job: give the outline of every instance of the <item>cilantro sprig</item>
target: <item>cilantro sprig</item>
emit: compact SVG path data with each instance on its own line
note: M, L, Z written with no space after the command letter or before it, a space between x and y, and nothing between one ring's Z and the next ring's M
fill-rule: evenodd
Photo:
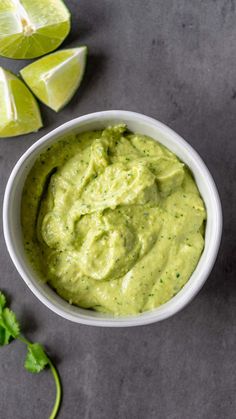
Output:
M26 345L27 351L24 366L26 370L32 373L39 373L47 367L49 367L52 373L55 382L56 388L56 397L53 409L49 418L50 419L55 419L59 410L62 396L61 384L59 375L57 370L48 356L43 346L39 343L33 343L26 339L22 334L20 330L20 326L18 321L13 311L8 308L6 298L4 294L0 290L0 347L9 344L12 340L17 339Z

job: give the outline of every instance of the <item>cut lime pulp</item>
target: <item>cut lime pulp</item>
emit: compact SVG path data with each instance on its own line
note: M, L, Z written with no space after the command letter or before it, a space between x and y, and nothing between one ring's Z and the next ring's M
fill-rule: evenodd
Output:
M39 99L48 106L55 111L57 111L64 107L72 97L82 81L86 63L87 51L87 47L83 46L81 47L58 51L46 56L27 66L20 71L21 76L36 96Z
M64 3L60 0L0 0L0 54L7 57L20 59L27 58L34 58L45 54L56 49L63 41L69 32L70 28L70 14Z
M0 67L0 110L1 108L0 117L0 137L6 137L15 136L37 131L42 125L41 117L38 105L33 95L21 80L8 71Z

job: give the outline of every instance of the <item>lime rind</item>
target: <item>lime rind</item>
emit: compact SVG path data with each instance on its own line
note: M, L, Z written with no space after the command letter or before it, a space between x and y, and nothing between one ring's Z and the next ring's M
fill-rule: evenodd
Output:
M84 74L86 64L87 52L87 47L85 46L76 48L61 50L46 56L27 66L20 71L20 73L25 82L30 88L37 98L52 109L57 112L68 103L80 85Z
M42 121L38 105L34 97L30 91L21 80L11 73L12 72L7 71L0 67L0 107L1 111L0 116L0 137L10 137L38 131L38 129L42 127Z

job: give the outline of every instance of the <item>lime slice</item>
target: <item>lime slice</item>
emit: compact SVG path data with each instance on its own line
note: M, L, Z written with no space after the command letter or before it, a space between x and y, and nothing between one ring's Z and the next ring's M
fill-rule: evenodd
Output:
M21 75L34 94L45 104L55 111L60 110L72 97L82 81L86 63L87 51L87 47L84 46L76 48L58 51L46 56L27 66L20 71Z
M37 102L36 101L32 94L22 81L17 78L16 76L0 67L0 137L4 137L15 136L37 131L42 125L41 117Z
M70 29L70 14L64 3L60 0L0 0L0 54L7 57L20 59L25 58L34 58L45 54L56 49L62 42L68 34Z

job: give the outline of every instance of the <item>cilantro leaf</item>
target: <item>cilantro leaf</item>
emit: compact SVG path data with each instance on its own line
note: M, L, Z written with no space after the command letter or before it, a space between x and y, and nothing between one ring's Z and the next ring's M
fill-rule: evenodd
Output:
M6 304L6 299L3 293L0 291L0 316Z
M27 370L33 373L38 373L44 369L49 363L49 360L42 345L38 343L28 344L28 350L24 365Z
M3 327L0 324L0 346L3 346L9 344L11 336L7 330Z
M17 338L19 336L20 332L20 327L15 315L9 308L4 308L1 314L0 319L0 324L13 338Z
M0 327L0 344L2 347L5 343L5 330L1 325Z
M3 293L0 290L0 346L6 345L10 342L11 338L15 338L19 336L20 330L19 324L14 313L8 308L5 307L6 303L6 299Z

